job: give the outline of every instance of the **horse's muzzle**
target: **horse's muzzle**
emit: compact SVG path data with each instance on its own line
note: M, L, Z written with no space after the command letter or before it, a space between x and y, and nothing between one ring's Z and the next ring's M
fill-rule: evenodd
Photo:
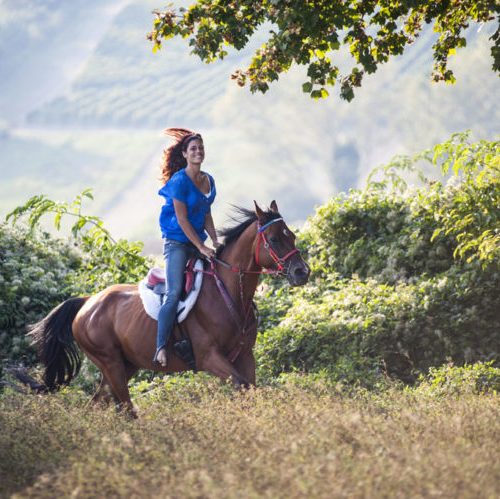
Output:
M307 283L310 273L310 269L308 265L301 259L299 261L291 263L287 273L287 278L289 282L292 286L301 286Z

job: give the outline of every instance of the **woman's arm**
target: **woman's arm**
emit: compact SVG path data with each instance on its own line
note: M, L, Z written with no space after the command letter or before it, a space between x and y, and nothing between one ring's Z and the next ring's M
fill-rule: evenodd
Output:
M214 250L205 246L198 236L195 230L192 226L188 219L187 207L183 202L173 199L174 207L177 220L181 228L188 239L195 245L199 252L208 257L211 258L216 255L215 254Z
M205 219L205 224L204 226L212 241L214 248L218 248L221 244L218 240L217 233L215 229L214 222L210 211L206 216Z

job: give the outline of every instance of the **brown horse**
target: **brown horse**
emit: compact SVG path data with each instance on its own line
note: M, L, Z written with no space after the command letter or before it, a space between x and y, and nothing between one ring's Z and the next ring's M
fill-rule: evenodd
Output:
M210 372L223 379L231 378L236 385L255 384L255 361L253 352L257 331L257 322L254 311L253 299L261 273L278 273L286 277L291 285L304 285L309 278L309 269L295 246L295 236L282 219L273 200L268 211L263 211L255 203L255 211L238 209L243 218L236 226L220 231L224 238L224 245L211 266L220 280L218 286L216 276L205 275L197 302L181 327L191 342L197 369ZM78 373L81 361L73 339L102 373L102 381L92 400L109 400L108 387L118 403L136 415L128 390L128 381L140 368L166 372L180 372L188 369L187 364L173 353L172 340L168 345L168 365L165 369L152 361L155 348L157 323L145 313L136 285L114 285L93 296L69 299L57 307L45 318L33 327L31 333L38 345L45 368L44 379L47 389L52 390L69 383ZM179 325L175 326L173 337L179 337ZM226 299L221 292L221 287L227 290Z

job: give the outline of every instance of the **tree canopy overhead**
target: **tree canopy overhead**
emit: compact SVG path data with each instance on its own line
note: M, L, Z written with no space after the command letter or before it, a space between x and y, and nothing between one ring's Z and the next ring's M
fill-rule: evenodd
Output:
M361 86L364 75L374 73L380 65L396 55L402 54L406 46L414 42L426 24L432 24L439 37L433 47L434 66L432 76L435 81L454 82L453 72L448 66L448 59L457 49L466 45L464 32L471 22L486 23L500 21L500 3L496 0L437 0L433 1L353 0L199 0L188 8L169 8L155 12L153 31L147 36L154 44L153 50L158 50L164 40L177 36L188 38L193 53L207 63L226 57L228 46L240 50L245 47L254 33L265 23L271 23L268 40L255 52L248 68L234 72L231 76L241 87L248 83L252 92L267 92L270 83L276 80L294 64L306 66L308 80L302 84L303 91L315 98L328 97L328 88L340 83L340 97L349 101L354 97L354 88ZM344 75L332 57L342 46L348 47L353 59L351 66ZM498 72L500 68L500 27L491 37L492 70Z

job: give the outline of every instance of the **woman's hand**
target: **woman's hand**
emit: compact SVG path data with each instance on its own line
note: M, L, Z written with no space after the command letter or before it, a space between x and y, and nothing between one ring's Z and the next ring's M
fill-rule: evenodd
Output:
M200 246L199 245L198 250L199 252L206 257L210 259L214 257L215 257L215 250L206 246L204 244Z
M223 246L222 242L221 244L217 239L212 239L212 244L216 251L219 247Z

